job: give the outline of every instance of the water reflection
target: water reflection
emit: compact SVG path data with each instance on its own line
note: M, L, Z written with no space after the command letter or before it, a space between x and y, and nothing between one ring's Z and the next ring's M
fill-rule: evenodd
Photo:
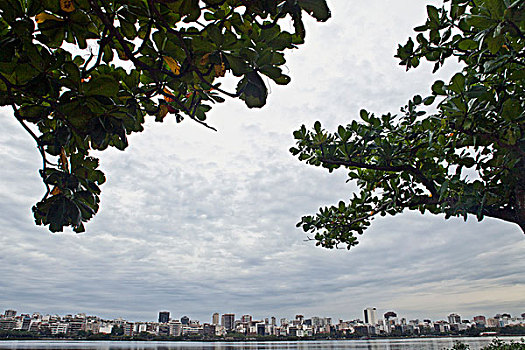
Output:
M82 341L0 341L0 349L43 350L53 349L64 350L191 350L320 350L440 350L453 347L455 341L460 341L469 345L471 350L478 350L490 343L493 338L436 338L424 339L418 338L416 339L385 339L363 340L327 341L265 342L138 342ZM504 341L519 341L520 337L507 337Z

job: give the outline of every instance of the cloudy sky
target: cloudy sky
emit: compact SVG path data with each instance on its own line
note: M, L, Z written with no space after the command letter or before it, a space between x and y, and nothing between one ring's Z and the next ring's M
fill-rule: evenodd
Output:
M480 223L411 213L376 220L352 251L322 249L305 240L305 234L294 226L302 215L315 213L319 207L350 198L354 185L345 183L345 171L330 174L299 162L287 151L294 143L291 133L303 124L310 126L319 119L329 130L354 119L362 107L375 112L396 112L415 93L427 94L433 77L428 66L407 74L393 57L398 43L404 43L414 28L425 20L425 3L419 0L351 2L331 0L332 18L326 23L307 22L307 44L287 54L287 66L293 82L285 87L272 85L268 104L262 110L249 110L239 101L229 101L210 112L209 123L219 129L216 133L188 121L178 125L173 119L160 124L148 121L145 132L132 136L126 152L111 150L99 155L108 180L103 186L101 210L87 226L86 234L53 234L34 224L30 207L44 194L38 171L41 162L33 141L14 120L8 109L0 110L3 126L0 141L0 311L12 307L20 312L65 313L83 312L109 318L122 317L132 320L155 320L159 310L170 310L174 319L184 315L209 323L213 312L262 317L324 316L347 320L361 317L364 307L376 307L381 314L392 309L401 317L442 319L454 311L465 317L508 312L515 316L525 311L525 237L517 226L489 218ZM445 77L456 69L452 63L440 74Z

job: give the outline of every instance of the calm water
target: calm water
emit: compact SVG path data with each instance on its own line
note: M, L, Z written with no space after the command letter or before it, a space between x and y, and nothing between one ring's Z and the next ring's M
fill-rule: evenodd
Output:
M424 350L440 350L453 347L455 341L460 341L470 345L470 350L478 350L490 343L493 338L435 338L362 340L318 341L269 342L142 342L81 341L0 341L0 349L35 349L42 350L46 349L75 350L85 349L92 350L282 350L314 350L318 349L325 350ZM520 340L520 337L506 337L501 339L507 342Z

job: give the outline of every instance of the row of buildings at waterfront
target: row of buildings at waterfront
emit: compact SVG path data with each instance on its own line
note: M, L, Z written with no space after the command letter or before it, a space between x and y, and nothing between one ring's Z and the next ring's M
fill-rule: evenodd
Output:
M284 318L278 320L274 317L258 320L249 315L243 315L238 319L232 314L213 313L210 323L202 323L184 316L179 319L171 318L169 311L160 311L157 322L131 322L120 318L109 320L83 314L61 316L57 315L42 315L38 313L18 315L15 310L7 310L0 317L0 330L20 330L52 335L63 334L67 335L90 334L108 334L128 336L145 335L182 337L194 335L209 337L223 337L229 334L257 335L262 336L305 337L323 334L369 334L386 335L394 333L413 334L444 333L452 331L461 331L470 328L498 328L508 326L525 326L525 313L518 317L513 317L509 314L499 314L489 318L479 315L470 320L463 319L457 314L449 314L446 320L433 321L428 319L420 320L409 320L398 318L396 313L391 311L384 314L383 318L379 319L375 308L366 308L364 312L364 320L359 319L348 321L340 320L336 323L329 317L315 317L306 318L302 315L296 315L292 321Z

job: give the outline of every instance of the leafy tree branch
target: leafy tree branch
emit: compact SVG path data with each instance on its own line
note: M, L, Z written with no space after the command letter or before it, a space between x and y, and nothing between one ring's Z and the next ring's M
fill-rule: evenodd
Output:
M278 84L288 84L290 80L280 68L285 62L284 51L295 48L304 42L305 33L300 14L305 11L321 22L331 17L325 0L73 0L0 0L0 106L11 106L16 119L35 141L43 160L41 174L46 190L45 197L32 208L38 225L48 225L52 232L62 231L68 225L78 232L84 231L84 224L98 211L100 188L106 178L98 168L98 160L90 156L90 150L104 150L111 146L123 151L128 145L127 135L142 131L146 117L153 117L160 122L172 116L180 123L185 117L214 130L206 121L213 104L225 102L224 96L243 99L249 108L258 108L266 105L267 87L261 75L267 76ZM229 92L221 87L221 78L230 74L238 79L237 91ZM282 30L278 23L290 17L294 24L293 32Z
M418 33L415 41L411 38L403 45L399 45L396 56L407 69L418 67L422 59L433 63L435 72L451 57L456 57L464 67L447 83L439 80L433 83L430 97L415 96L403 109L400 116L389 114L378 117L364 110L360 112L361 122L355 120L331 133L323 129L318 121L310 131L304 125L293 134L298 143L290 151L307 164L324 167L330 171L342 167L348 170L349 180L356 180L360 191L352 197L348 203L341 202L336 206L321 208L316 215L304 216L298 224L304 231L314 233L317 244L330 248L345 243L348 249L357 244L357 235L362 234L375 215L397 215L406 209L442 214L446 217L474 215L478 220L491 217L518 224L525 233L525 68L525 41L523 35L525 28L525 4L521 1L493 0L468 1L454 0L445 2L442 8L427 5L428 18L424 24L415 28ZM428 106L433 106L437 112L427 114Z

